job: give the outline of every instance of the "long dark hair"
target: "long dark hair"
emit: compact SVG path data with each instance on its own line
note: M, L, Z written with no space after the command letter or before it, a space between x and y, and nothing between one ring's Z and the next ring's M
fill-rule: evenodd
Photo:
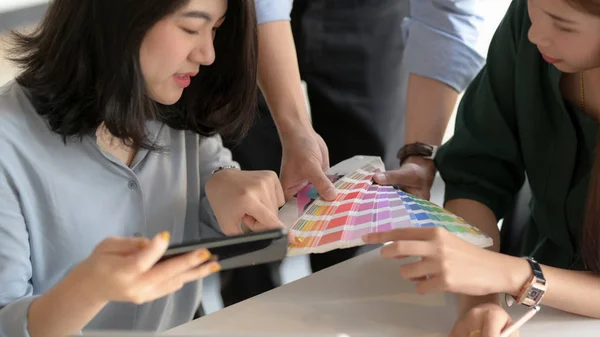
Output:
M216 133L241 137L252 123L256 109L257 85L257 38L254 0L229 0L226 18L215 38L215 63L201 68L199 75L192 79L192 84L185 90L179 102L172 106L158 104L149 98L140 66L139 52L142 41L149 29L160 20L187 4L187 0L53 0L41 25L30 34L13 32L14 47L11 51L11 59L24 70L15 80L29 92L37 112L47 119L52 130L66 138L94 133L102 122L114 136L131 146L154 149L147 139L145 124L147 120L158 120L176 129L191 130L206 137Z
M595 147L596 152L589 185L588 190L586 210L585 218L583 228L581 255L586 268L596 273L600 272L600 134L598 134ZM600 17L600 1L578 0L565 0L574 8L585 11Z

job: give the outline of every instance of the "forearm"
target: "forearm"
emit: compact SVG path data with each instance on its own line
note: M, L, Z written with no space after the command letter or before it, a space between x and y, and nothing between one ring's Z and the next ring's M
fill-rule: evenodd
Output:
M500 236L494 214L488 207L476 201L464 199L449 200L444 206L449 211L461 217L466 221L479 229L493 239L494 245L488 249L494 251L499 251L500 243ZM458 302L460 315L464 313L470 309L480 304L489 303L501 303L501 298L496 294L490 294L490 295L478 297L460 295Z
M448 85L437 80L410 73L408 81L406 115L406 128L405 143L408 144L416 142L421 142L429 144L437 145L441 144L450 118L455 108L458 98L458 92Z
M596 318L600 318L600 277L596 274L588 272L573 271L554 268L547 266L542 267L548 286L547 292L543 300L542 304L572 313Z
M30 307L28 315L28 329L31 337L63 337L77 333L83 329L102 309L107 303L92 298L89 290L84 289L85 285L76 270L44 295L35 300Z
M284 20L266 23L259 26L258 31L259 40L258 77L259 86L266 100L280 134L295 130L299 126L309 126L310 123L300 77L296 52L290 22Z
M600 276L591 272L575 271L560 269L542 265L542 269L547 283L547 289L541 304L547 306L575 314L600 319ZM510 294L517 297L522 287L530 277L532 272L530 266L524 259L509 256L503 266L506 274L511 275L511 283L504 286L503 292Z
M483 204L474 200L462 199L453 199L455 200L450 200L445 204L445 208L451 212L464 219L468 223L474 226L492 238L493 242L493 246L488 249L498 253L500 246L500 232L498 228L496 218L492 210Z
M600 319L600 276L589 272L573 271L545 266L541 266L547 282L548 288L541 304L576 314ZM490 250L499 251L500 238L494 215L491 210L482 204L471 200L458 199L447 202L446 208L475 226L494 239L494 246ZM501 254L495 262L498 268L503 269L502 275L506 275L505 279L497 279L497 284L493 286L499 294L506 293L516 297L532 274L531 268L525 259ZM495 302L499 300L495 294L481 298L462 296L460 302L462 311L484 301Z
M450 117L455 107L459 95L469 84L485 63L484 55L476 48L480 42L480 31L487 18L477 0L459 1L450 0L444 1L422 1L410 0L411 14L405 27L407 36L403 58L403 65L408 73L406 143L418 141L437 145L441 143Z

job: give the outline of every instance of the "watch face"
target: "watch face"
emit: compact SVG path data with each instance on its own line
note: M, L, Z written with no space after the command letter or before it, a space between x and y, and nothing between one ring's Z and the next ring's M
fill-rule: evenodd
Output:
M531 288L528 293L527 296L529 298L533 300L537 301L538 299L542 294L543 293L539 290L535 288Z

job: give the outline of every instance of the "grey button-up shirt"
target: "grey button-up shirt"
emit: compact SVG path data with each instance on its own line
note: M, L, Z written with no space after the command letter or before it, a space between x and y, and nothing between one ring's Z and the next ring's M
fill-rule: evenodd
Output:
M114 157L101 151L93 137L84 137L82 141L70 140L65 144L60 136L51 131L46 121L35 112L25 91L17 84L12 82L0 88L0 337L27 336L27 314L29 306L36 296L42 295L62 279L73 266L89 256L96 245L109 236L144 236L150 238L163 230L172 233L172 242L219 235L214 217L203 194L204 179L216 168L223 165L235 165L228 150L224 148L219 137L202 138L193 133L174 130L161 123L149 122L148 129L151 139L169 150L161 153L139 151L131 167L127 167ZM201 282L192 282L176 293L147 304L110 303L85 329L147 330L161 331L190 321L201 300Z

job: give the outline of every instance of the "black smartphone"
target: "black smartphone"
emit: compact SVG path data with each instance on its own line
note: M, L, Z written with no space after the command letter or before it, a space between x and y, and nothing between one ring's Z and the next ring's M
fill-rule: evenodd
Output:
M159 262L177 256L202 248L207 249L212 255L214 260L220 263L222 270L232 269L278 261L282 260L287 254L288 244L289 246L287 229L276 229L233 236L214 238L172 245L167 250Z

